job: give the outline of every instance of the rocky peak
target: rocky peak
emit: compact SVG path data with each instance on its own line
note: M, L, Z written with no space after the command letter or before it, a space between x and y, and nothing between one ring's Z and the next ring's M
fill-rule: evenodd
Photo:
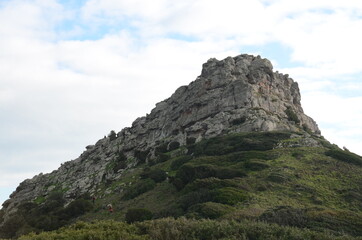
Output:
M32 201L47 196L53 191L62 191L69 201L84 193L98 193L100 185L120 179L126 171L131 171L134 166L143 161L147 161L155 157L155 149L161 145L169 149L228 133L260 131L288 131L319 135L320 133L316 123L309 117L304 114L300 101L301 99L298 84L286 75L274 71L270 60L245 54L234 57L229 57L220 61L214 58L207 61L203 66L201 75L187 86L180 86L171 97L157 104L155 108L148 114L135 120L131 127L125 128L117 134L110 134L107 138L101 139L94 145L87 146L86 150L77 159L64 163L59 169L47 174L42 174L23 182L3 205L5 210L4 219L16 211L16 206L23 201Z

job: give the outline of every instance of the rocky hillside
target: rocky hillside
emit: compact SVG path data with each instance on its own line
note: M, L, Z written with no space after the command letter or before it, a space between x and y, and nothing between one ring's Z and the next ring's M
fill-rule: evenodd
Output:
M289 76L273 71L273 67L269 60L249 55L241 55L233 58L229 57L220 61L213 59L208 60L203 66L201 75L187 86L183 86L177 89L171 97L157 104L150 114L135 120L130 128L125 128L117 134L111 132L107 138L101 139L94 145L89 145L79 158L65 163L57 170L49 174L40 174L22 183L4 204L6 215L16 210L16 205L22 201L33 200L40 196L46 196L54 190L63 190L66 194L66 198L70 200L84 193L95 193L100 183L107 181L113 181L121 178L124 171L133 167L139 163L155 157L155 148L162 145L168 148L174 148L192 142L198 142L202 139L235 132L272 131L280 130L289 131L307 131L313 134L320 135L317 124L309 117L304 114L300 102L301 98L298 86Z
M72 203L91 196L97 196L104 205L108 201L118 205L122 202L124 210L138 204L132 201L168 178L167 192L179 191L196 179L213 177L219 179L243 178L248 174L239 167L251 170L269 168L270 164L262 163L266 160L279 159L285 149L293 148L314 149L312 155L295 153L294 159L304 156L317 156L335 148L321 137L317 124L303 112L298 84L286 75L274 71L269 60L249 55L240 55L222 60L210 59L203 66L201 75L187 86L179 87L171 97L157 104L150 114L135 120L131 126L117 133L113 131L106 137L99 140L96 144L87 146L85 151L76 159L62 164L60 168L48 174L40 174L21 183L16 190L4 204L0 214L0 227L5 228L17 215L28 216L39 210L37 217L51 201L55 201L60 210L56 215L62 214L66 216L73 214ZM200 155L225 155L248 150L264 152L259 154L253 153L248 157L239 157L233 162L227 157L223 158L222 170L218 164L213 167L212 160L208 159L202 167L190 171L197 175L190 179L186 178L192 173L184 173L172 164L181 166L194 159L193 167L200 165ZM270 179L283 182L291 177L291 173L284 175L279 173L279 166L275 166L275 174L268 172ZM161 214L163 210L167 211L170 209L154 209L161 216L175 216L180 215L175 213ZM352 164L359 166L360 157L351 154ZM201 169L213 172L202 177L195 173ZM208 147L203 146L210 141L216 147L207 152ZM164 205L172 204L163 199L158 201ZM95 214L95 218L104 218L100 209L99 215ZM171 202L177 194L167 196ZM148 183L140 180L149 178L154 175ZM336 150L332 155L345 154ZM188 207L180 207L181 211L188 211ZM325 155L324 161L333 159ZM237 184L230 184L229 188L235 188ZM84 212L78 213L74 216L80 217ZM24 225L34 228L29 222ZM248 163L241 163L243 158ZM218 145L212 141L225 144ZM89 207L85 202L83 208Z

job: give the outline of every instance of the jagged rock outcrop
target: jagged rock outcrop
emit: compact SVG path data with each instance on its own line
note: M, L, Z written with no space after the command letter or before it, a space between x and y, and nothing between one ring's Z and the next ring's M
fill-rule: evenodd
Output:
M183 86L177 89L171 97L157 104L155 108L149 114L134 121L131 127L124 129L117 134L113 133L93 145L87 146L85 152L77 159L64 163L59 169L47 174L41 174L22 182L16 190L3 205L5 211L4 220L16 210L16 206L23 201L30 201L46 196L53 191L63 191L66 198L70 201L80 194L98 192L101 185L106 186L110 182L120 179L125 171L129 171L141 161L146 161L154 157L156 147L161 145L167 148L178 146L223 134L238 132L263 131L282 131L303 132L316 135L320 134L317 124L309 117L304 114L300 101L301 99L298 84L286 75L273 71L273 67L269 60L249 55L240 55L235 57L229 57L223 60L210 59L203 66L201 75L187 86ZM314 141L306 141L308 146ZM298 145L305 143L299 140Z

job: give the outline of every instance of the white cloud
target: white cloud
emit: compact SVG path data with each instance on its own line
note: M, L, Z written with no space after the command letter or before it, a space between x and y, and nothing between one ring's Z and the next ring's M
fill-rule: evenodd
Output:
M15 173L9 170L5 176L12 181L20 181L24 176L49 171L64 161L77 157L85 146L93 143L113 129L117 131L131 124L134 119L149 112L156 103L170 96L178 87L194 80L201 73L201 65L210 57L223 58L236 55L250 46L258 47L271 42L277 42L291 48L290 59L298 62L299 66L294 67L279 65L279 71L286 73L300 83L305 111L318 122L325 137L358 153L361 131L359 124L362 119L362 101L356 89L361 87L358 76L362 71L359 61L361 36L357 33L362 27L362 20L356 16L361 15L362 7L358 1L259 1L255 0L245 1L188 0L179 2L165 0L147 1L90 0L80 9L69 9L60 1L38 0L30 1L14 0L0 4L0 129L1 161L13 161L12 169L17 168L23 171ZM88 34L96 33L101 28L104 32L95 38L82 40L68 39L73 36L87 38ZM346 98L344 90L354 90L354 98ZM65 21L74 21L66 28L60 28ZM5 186L10 181L1 180L0 185ZM278 52L271 57L278 62ZM10 152L8 145L14 148ZM46 166L43 161L50 161Z
M314 118L322 129L322 133L326 138L328 140L340 146L340 147L345 146L350 150L359 154L362 155L360 147L360 137L362 134L362 127L360 123L362 118L362 97L351 97L347 98L321 91L316 91L312 92L309 92L303 96L303 105L305 112Z

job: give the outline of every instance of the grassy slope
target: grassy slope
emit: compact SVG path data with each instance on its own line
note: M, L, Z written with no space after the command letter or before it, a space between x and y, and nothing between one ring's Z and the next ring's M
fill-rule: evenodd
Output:
M329 231L322 236L337 236L345 234L351 236L362 236L362 157L340 150L321 139L315 139L326 147L292 147L274 148L279 142L288 147L288 142L295 142L288 133L254 133L231 135L203 141L197 144L187 146L189 155L184 154L185 148L167 152L159 153L161 162L154 161L150 164L144 164L129 172L119 181L100 187L99 197L91 210L76 219L87 221L107 219L124 220L129 208L144 208L150 210L155 218L184 216L195 219L209 218L235 224L233 221L243 221L251 226L258 225L262 229L274 229L269 237L279 231L287 231L285 227L275 231L275 226L287 226L297 227L303 232L305 228L319 232ZM161 181L150 174L162 170L168 173L168 180ZM114 209L113 213L107 212L103 207L112 202ZM279 225L267 225L263 223L253 223L256 219ZM149 230L145 230L146 238L152 235ZM163 225L156 221L147 224ZM183 225L182 220L174 224ZM196 225L204 223L200 219ZM217 224L210 220L210 224ZM246 239L260 239L251 237Z

